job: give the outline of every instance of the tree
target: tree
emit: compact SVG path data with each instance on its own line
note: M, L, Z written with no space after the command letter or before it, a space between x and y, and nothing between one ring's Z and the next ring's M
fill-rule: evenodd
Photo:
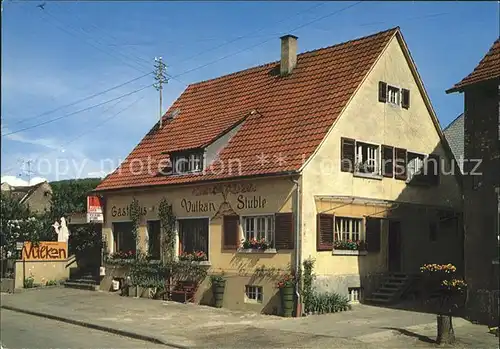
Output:
M63 181L49 182L52 188L51 209L50 215L53 220L63 217L70 213L77 213L86 212L87 195L92 189L93 191L102 180L98 178L86 178L84 179L61 180Z
M30 213L29 209L7 193L1 193L1 222L2 246L5 253L14 255L16 251L16 243L27 241L36 242L44 240L54 240L55 233L46 214L39 215Z
M425 264L420 269L423 274L422 296L424 301L432 306L437 316L437 334L436 343L440 345L443 344L453 344L455 341L455 335L453 326L452 317L454 310L463 306L465 302L465 293L467 285L463 279L455 278L456 267L451 264Z

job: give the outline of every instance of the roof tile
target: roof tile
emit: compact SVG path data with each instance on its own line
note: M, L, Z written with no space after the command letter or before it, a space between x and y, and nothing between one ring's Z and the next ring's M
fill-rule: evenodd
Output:
M473 71L472 73L471 73L450 89L446 92L454 92L462 90L466 86L485 81L493 79L500 78L500 39L497 39L492 46L487 54L483 58Z
M308 52L298 55L297 64L291 75L284 77L279 76L279 62L274 62L206 81L190 85L172 105L165 115L169 115L173 110L180 109L179 114L172 120L164 116L164 126L158 131L156 125L132 151L119 168L105 178L96 190L104 190L157 185L178 184L245 176L267 175L299 170L306 159L313 153L392 37L400 30L395 28L383 32L337 45ZM205 147L234 125L243 120L242 126L218 155L220 161L212 164L205 173L181 175L158 175L158 162L168 160L168 156L161 153ZM141 161L147 169L148 163L152 171L139 171ZM130 164L135 165L137 172L131 168Z

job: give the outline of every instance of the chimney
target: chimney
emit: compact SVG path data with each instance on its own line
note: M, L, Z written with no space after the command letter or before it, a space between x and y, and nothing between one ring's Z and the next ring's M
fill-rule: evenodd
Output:
M280 72L281 76L285 76L290 74L295 67L297 62L297 37L289 34L281 37L281 53Z

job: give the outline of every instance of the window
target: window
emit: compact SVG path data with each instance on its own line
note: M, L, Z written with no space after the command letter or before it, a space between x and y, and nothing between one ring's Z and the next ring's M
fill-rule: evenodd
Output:
M161 254L160 250L161 242L161 224L159 220L156 220L147 222L148 242L148 253L151 258L157 260L161 259Z
M196 153L184 154L172 155L172 163L173 173L178 174L183 174L193 172L199 172L203 170L203 153L198 152Z
M362 228L361 230L363 220L359 218L355 218L335 217L335 241L344 241L351 240L353 241L364 240L364 237L362 233Z
M401 92L399 88L392 86L388 85L387 88L387 101L392 104L396 105L400 105L401 99Z
M136 249L136 242L132 233L133 227L133 222L116 222L112 224L113 231L114 245L114 252L127 252L131 251L135 253Z
M406 89L400 89L400 88L388 85L386 82L380 81L379 82L378 98L379 102L388 103L395 105L400 106L408 110L410 106L410 90Z
M356 172L374 174L378 174L379 170L379 146L360 142L356 142Z
M274 215L262 215L260 216L249 216L243 217L243 223L244 235L246 240L254 239L258 240L265 239L269 243L273 244L274 240Z
M350 287L348 288L349 298L349 302L352 303L359 303L359 302L361 298L361 289L358 287Z
M245 302L252 303L262 303L263 297L263 290L262 286L246 285L245 288Z
M180 254L187 253L195 253L200 251L205 253L206 256L209 257L208 239L209 219L207 218L201 218L197 219L178 219L179 229L179 239L180 244L179 249Z
M412 181L413 177L420 174L423 175L424 162L426 157L426 155L409 152L407 154L407 175L408 181Z

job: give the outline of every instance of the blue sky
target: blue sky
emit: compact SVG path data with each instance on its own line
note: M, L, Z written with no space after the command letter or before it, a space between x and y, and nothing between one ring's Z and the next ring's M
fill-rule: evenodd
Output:
M471 71L498 37L499 15L497 2L363 2L334 15L313 21L356 2L67 2L46 2L44 11L36 6L44 2L4 0L2 17L2 135L62 116L58 121L2 137L1 176L27 176L20 161L33 160L32 175L55 179L95 176L114 169L158 119L158 94L153 87L67 117L63 116L116 98L153 83L152 77L146 77L91 99L40 117L34 117L140 76L152 70L155 56L163 56L169 74L178 77L170 80L164 89L164 110L168 107L190 83L215 77L279 59L279 36L288 33L298 35L300 52L331 45L399 25L406 40L443 128L463 110L462 94L446 95L444 91ZM113 159L105 163L101 166L101 159ZM291 29L313 22L297 30Z

